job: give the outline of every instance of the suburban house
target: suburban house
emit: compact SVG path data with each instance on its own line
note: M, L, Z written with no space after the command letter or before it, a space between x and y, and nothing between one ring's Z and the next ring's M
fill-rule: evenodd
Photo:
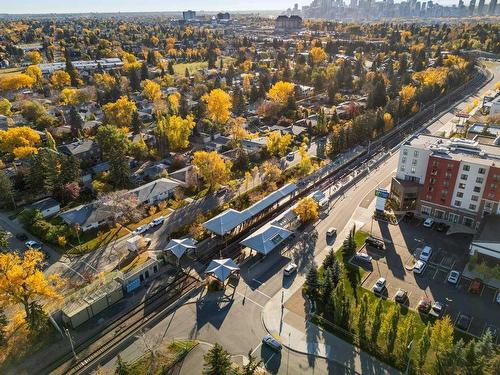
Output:
M79 225L81 231L86 231L109 223L115 213L113 210L98 204L98 200L91 203L73 208L60 214L61 219L68 225L72 226ZM171 197L178 186L182 186L184 183L168 178L161 178L134 189L127 191L124 195L134 194L138 200L138 205L155 204L167 199Z
M79 140L75 142L59 146L58 149L59 152L67 156L73 156L81 162L82 166L91 166L97 164L101 159L101 151L99 145L91 140L87 139Z
M49 197L41 200L30 205L29 208L33 210L37 210L41 212L42 216L45 218L52 216L56 214L60 211L60 204L54 199Z

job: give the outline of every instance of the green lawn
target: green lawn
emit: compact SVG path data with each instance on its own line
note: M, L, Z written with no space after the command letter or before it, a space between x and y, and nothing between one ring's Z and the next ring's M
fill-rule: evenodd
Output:
M202 61L204 62L196 62L184 63L174 64L173 66L175 74L184 76L186 68L189 70L190 74L192 74L196 72L200 69L204 69L208 67L208 62L206 61ZM224 66L227 66L227 64L231 63L234 59L230 57L222 57ZM218 59L216 65L218 68L220 59Z

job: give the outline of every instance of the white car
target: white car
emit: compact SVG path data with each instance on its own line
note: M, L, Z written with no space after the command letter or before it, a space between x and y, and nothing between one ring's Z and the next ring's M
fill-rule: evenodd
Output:
M332 227L331 227L327 230L326 234L328 237L332 237L332 236L336 235L337 231L336 228Z
M432 252L432 248L429 246L424 246L420 254L419 259L425 262L426 262L430 259Z
M380 293L385 289L386 285L386 279L384 278L379 278L376 283L375 283L373 287L373 291L376 293Z
M413 268L413 272L416 274L421 274L424 270L426 266L426 262L422 261L423 260L418 260L415 264Z
M148 230L148 225L142 225L144 226L140 226L133 231L132 233L133 235L137 235L142 234Z
M448 276L447 281L452 284L457 284L458 281L460 276L460 272L456 271L457 270L453 270L449 272Z
M289 276L295 272L297 271L297 265L295 263L291 263L287 265L287 266L284 270L284 274L285 276Z
M433 226L434 222L435 221L431 218L428 218L424 221L423 226L427 228L431 228Z
M159 217L154 219L149 225L151 227L155 227L164 223L165 219L164 215Z

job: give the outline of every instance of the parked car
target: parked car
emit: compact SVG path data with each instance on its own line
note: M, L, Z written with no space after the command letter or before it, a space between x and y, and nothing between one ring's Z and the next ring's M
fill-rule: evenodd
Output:
M146 225L142 225L144 226L140 226L133 231L132 234L133 235L137 235L142 234L148 230L148 226Z
M472 317L468 315L464 314L461 314L457 320L455 325L456 327L465 331L467 331L469 327L472 320Z
M286 160L290 162L294 160L295 156L296 155L292 152L291 151L288 155L287 153Z
M448 275L447 281L452 284L457 284L460 276L460 272L459 272L455 270L451 270Z
M164 223L165 219L165 217L163 216L159 216L161 217L156 218L150 223L150 227L155 227Z
M395 301L399 303L405 303L408 298L408 293L406 290L399 288L395 295Z
M386 279L381 277L382 278L379 278L373 286L373 291L376 293L380 293L385 289L386 285Z
M229 188L225 186L221 188L216 192L217 197L218 196L222 196L226 194L229 190Z
M336 235L337 233L337 232L336 228L332 227L331 227L327 230L326 234L328 237L332 237Z
M436 302L433 302L429 314L439 318L440 317L441 317L444 311L444 307L442 303L438 301L434 301Z
M282 350L282 346L280 342L273 337L272 335L268 334L262 338L262 343L267 345L273 349L276 350L280 351Z
M420 274L424 271L426 266L426 262L422 261L423 260L418 260L415 264L413 268L413 272L416 274Z
M498 292L496 297L496 301L499 305L500 303L500 292Z
M369 255L361 252L357 252L355 256L355 259L362 262L371 263L372 259L373 258Z
M25 233L18 233L17 235L16 233L16 238L21 241L25 241L29 238L28 237Z
M384 241L380 239L370 236L365 240L365 244L368 246L369 246L382 250L384 249Z
M480 294L483 288L483 283L481 279L477 278L473 279L469 287L469 292L473 294Z
M284 274L285 276L289 276L295 272L297 271L297 265L294 263L289 263L284 270Z
M26 248L31 249L41 250L42 246L41 244L36 241L32 240L28 240L30 241L26 241L25 244Z
M431 301L426 297L422 297L419 302L417 306L418 311L427 313L431 307Z
M424 221L423 226L427 228L431 228L434 224L434 220L432 218L428 218Z
M449 226L447 224L440 222L436 224L435 229L436 231L441 232L446 232L448 230Z
M430 259L430 257L432 254L432 248L429 246L424 246L420 254L419 259L426 262Z

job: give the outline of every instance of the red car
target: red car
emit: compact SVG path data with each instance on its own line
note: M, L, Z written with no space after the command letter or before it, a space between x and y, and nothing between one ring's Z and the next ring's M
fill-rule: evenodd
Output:
M424 297L422 297L419 302L417 307L418 311L427 313L430 309L431 307L431 302L428 298Z
M475 294L480 294L483 288L483 283L481 279L477 278L473 279L469 287L469 292Z

